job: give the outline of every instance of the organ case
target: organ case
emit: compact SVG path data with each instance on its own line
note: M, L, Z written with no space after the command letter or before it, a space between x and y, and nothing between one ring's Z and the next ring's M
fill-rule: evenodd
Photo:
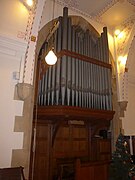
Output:
M73 165L78 158L84 160L91 161L91 165L93 161L109 161L111 154L111 139L103 140L100 136L98 139L94 136L99 134L100 129L108 130L110 125L110 120L113 118L114 112L112 108L111 66L109 62L109 52L107 34L107 28L103 27L103 32L100 36L93 32L92 30L83 28L74 22L74 18L68 16L68 9L66 6L64 9L63 17L59 17L55 24L55 26L47 37L46 40L42 46L40 51L38 61L36 93L34 113L34 119L33 123L37 125L37 132L36 142L42 145L36 149L35 161L38 166L43 166L36 171L36 164L34 173L36 180L43 179L55 179L62 173L58 170L61 165L70 163ZM44 58L47 52L53 47L58 59L57 63L53 66L49 66L44 62ZM104 153L104 143L109 150L107 151L108 155L101 156L100 152L94 150L100 148ZM38 163L41 158L45 159L42 163ZM44 153L38 153L43 150L43 146L45 149ZM41 133L44 138L41 138ZM43 173L43 168L46 173Z

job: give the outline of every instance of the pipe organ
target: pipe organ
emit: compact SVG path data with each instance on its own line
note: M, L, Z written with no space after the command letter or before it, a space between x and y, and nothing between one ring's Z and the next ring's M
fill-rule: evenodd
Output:
M34 180L49 179L47 180L58 179L62 179L66 174L62 175L64 165L67 165L69 171L71 169L71 177L65 178L78 180L86 175L77 174L81 172L81 167L87 167L85 172L92 180L99 179L98 174L93 175L93 169L96 173L96 168L101 166L99 175L104 172L104 176L100 178L103 180L108 179L108 168L111 156L111 140L107 135L107 131L110 126L110 122L113 118L114 112L112 109L111 68L109 61L109 52L107 34L107 29L105 26L100 36L90 26L86 26L87 22L79 17L68 16L68 10L65 6L63 16L58 18L42 46L38 56L38 61L36 85L36 100L33 112L33 127L36 127L36 133L33 136L33 147L37 144L35 152L32 157L35 155L31 164L31 169L33 169L33 163L34 165ZM52 66L48 66L44 59L47 52L53 47L58 59L57 63ZM75 170L74 166L77 159L80 159L80 161ZM102 137L101 132L105 132L106 136ZM68 166L71 162L71 168ZM49 26L45 26L46 29ZM82 163L84 159L84 165ZM43 36L41 35L39 39Z
M52 47L53 47L58 56L58 61L55 66L50 66L46 71L41 77L39 84L38 104L42 106L55 105L80 106L78 107L106 110L112 110L112 105L111 74L111 66L109 63L109 54L107 34L107 29L108 28L104 27L100 37L96 37L89 29L83 30L80 25L72 25L72 18L68 16L68 9L64 7L63 17L58 17L58 27L47 40L43 45L41 49L39 57L43 57L44 54Z

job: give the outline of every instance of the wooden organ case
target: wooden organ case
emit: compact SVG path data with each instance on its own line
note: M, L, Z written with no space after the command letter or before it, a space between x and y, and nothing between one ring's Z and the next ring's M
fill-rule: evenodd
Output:
M111 156L111 140L106 135L110 125L110 121L113 117L114 113L112 109L111 69L111 64L109 64L109 53L107 35L107 29L103 27L103 32L100 37L96 35L89 29L84 29L79 25L74 24L72 17L68 16L68 10L65 6L63 13L63 17L59 17L55 27L51 34L43 44L39 54L37 73L37 91L36 99L38 99L34 109L34 119L33 124L36 125L36 143L35 158L31 157L34 161L34 180L50 180L61 179L70 180L75 179L88 180L102 180L102 177L98 178L100 172L103 174L103 180L108 180L107 173L108 166ZM57 63L53 66L47 66L43 60L46 52L53 46L58 58Z

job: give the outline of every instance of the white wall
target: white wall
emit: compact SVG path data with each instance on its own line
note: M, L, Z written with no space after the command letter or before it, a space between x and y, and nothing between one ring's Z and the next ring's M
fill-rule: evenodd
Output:
M135 135L135 84L133 84L129 83L128 88L128 100L127 109L125 113L125 116L122 121L124 132L125 135Z
M20 68L20 64L21 60L24 55L26 48L26 43L15 40L2 36L0 36L0 167L7 167L11 165L12 149L22 149L23 145L23 133L19 132L14 132L14 126L15 116L22 116L23 108L23 102L14 100L14 95L15 85L18 81L13 79L13 72L19 72Z
M28 11L24 5L18 0L0 0L0 34L7 35L11 37L17 37L24 38L24 37L26 30L27 23L28 19Z
M129 52L127 61L128 75L128 83L124 85L126 86L127 84L127 89L128 101L127 108L125 112L125 116L122 120L122 123L125 135L135 135L135 36L132 40L131 46Z
M23 102L21 101L14 100L14 96L15 86L18 81L13 79L13 72L21 72L20 77L20 83L23 75L24 57L25 53L27 44L24 40L28 21L29 13L25 6L18 0L0 0L0 167L6 167L11 166L12 149L22 149L23 145L23 133L19 132L14 132L14 128L15 116L22 116L23 110Z

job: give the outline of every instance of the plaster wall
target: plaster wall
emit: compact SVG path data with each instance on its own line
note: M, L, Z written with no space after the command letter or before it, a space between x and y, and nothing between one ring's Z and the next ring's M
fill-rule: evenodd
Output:
M125 116L122 121L124 132L125 135L135 135L135 84L129 83L128 88L128 100L127 109L125 113Z
M18 0L0 0L0 34L3 34L4 36L20 38L24 39L27 24L28 16L29 15L28 11L24 5Z
M128 102L126 111L125 112L124 118L122 118L122 126L123 124L124 133L127 135L135 135L135 36L132 40L131 46L130 47L127 61L128 75L128 81L125 85L127 89L127 97L128 95L127 102Z
M14 93L15 95L15 86L18 82L22 82L23 71L24 65L24 60L27 44L28 43L24 41L29 13L25 6L18 0L1 0L0 3L0 87L1 85L0 92L0 122L1 126L0 135L0 167L10 167L12 164L12 149L23 149L23 142L24 132L20 131L15 131L15 120L16 116L19 117L23 115L23 101L15 100Z
M14 132L14 128L15 116L22 116L23 112L23 101L20 101L14 100L14 96L15 86L18 80L15 79L13 75L15 71L16 73L17 71L17 75L20 69L20 63L23 56L26 48L25 43L19 42L15 40L2 36L0 36L0 86L1 84L0 93L0 124L1 128L0 133L0 167L9 167L11 166L12 156L12 149L22 149L23 147L23 133L21 132Z

